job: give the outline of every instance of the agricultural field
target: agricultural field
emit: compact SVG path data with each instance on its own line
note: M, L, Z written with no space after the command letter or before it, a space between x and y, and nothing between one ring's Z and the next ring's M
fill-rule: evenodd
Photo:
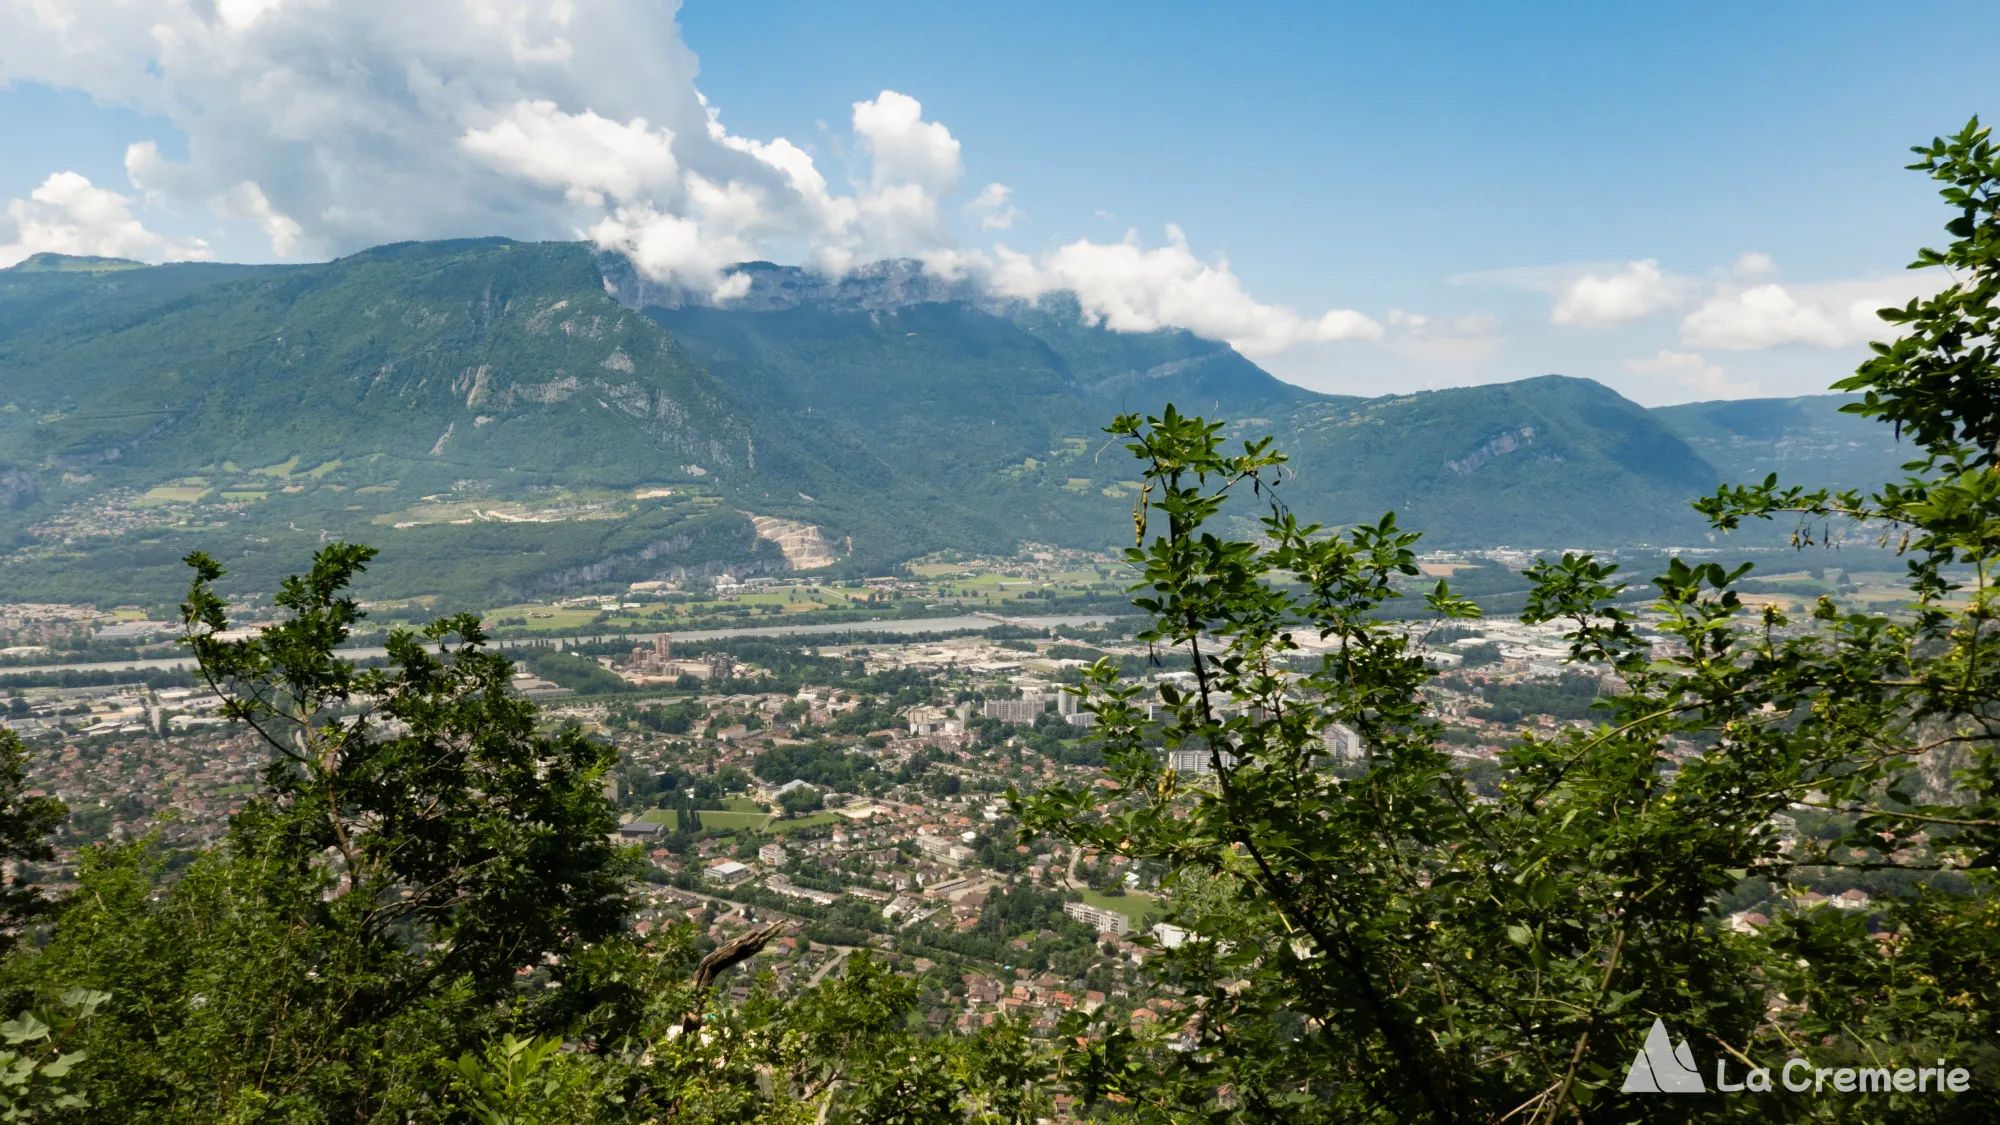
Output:
M142 494L136 503L141 505L150 504L177 503L187 504L196 503L211 491L205 487L197 485L168 485L152 488Z
M1789 614L1809 613L1821 596L1831 597L1839 604L1870 612L1893 611L1909 602L1907 576L1887 571L1846 571L1830 567L1823 570L1752 574L1740 584L1743 603L1755 606L1769 605Z
M672 632L774 624L804 615L828 614L835 621L946 615L972 610L1030 614L1074 609L1076 598L1122 600L1125 583L1122 566L1104 558L1067 559L1057 565L1027 556L975 563L929 560L911 564L904 577L866 582L776 578L780 585L719 593L704 583L690 583L687 589L642 589L617 595L538 602L512 602L481 611L488 626L504 636L565 636L589 632Z

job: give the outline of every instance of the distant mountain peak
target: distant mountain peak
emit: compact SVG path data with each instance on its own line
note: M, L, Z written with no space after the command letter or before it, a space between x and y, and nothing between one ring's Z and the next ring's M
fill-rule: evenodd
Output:
M147 268L147 264L134 260L106 257L70 255L51 252L38 252L9 268L9 272L32 273L102 273Z
M383 244L358 251L336 261L347 263L399 261L449 257L474 252L527 245L503 236L478 237L422 241L406 241Z

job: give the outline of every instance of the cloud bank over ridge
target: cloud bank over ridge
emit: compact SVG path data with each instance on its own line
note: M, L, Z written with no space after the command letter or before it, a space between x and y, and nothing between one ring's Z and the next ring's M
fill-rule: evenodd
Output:
M170 260L213 258L253 242L278 259L319 259L390 241L502 234L523 239L582 239L625 253L647 277L727 303L748 286L730 267L754 258L799 263L836 275L883 257L914 257L941 276L971 279L1007 297L1073 290L1086 316L1117 331L1178 327L1231 343L1281 376L1324 391L1387 393L1560 371L1603 379L1646 401L1822 389L1867 341L1886 334L1873 309L1936 289L1937 280L1889 270L1829 282L1781 279L1769 258L1746 253L1733 264L1671 263L1645 240L1617 259L1481 270L1445 280L1495 282L1516 294L1348 288L1344 297L1300 297L1304 309L1260 299L1228 260L1174 226L1106 238L1065 236L1031 244L1043 207L1003 183L968 179L963 140L905 91L858 89L823 138L748 137L731 131L724 111L707 100L669 0L0 0L0 85L40 83L168 122L186 143L141 141L124 148L124 185L51 163L39 185L0 205L0 268L40 251ZM1385 292L1372 314L1323 304L1369 300L1359 292Z
M955 245L949 216L962 211L986 232L1004 232L1021 214L1005 184L984 184L956 211L947 204L965 188L960 142L913 97L890 89L851 105L852 163L830 176L806 145L734 135L696 87L697 59L680 37L674 5L638 0L109 0L0 0L0 83L38 82L167 119L187 138L185 158L170 158L150 141L129 146L124 166L135 192L161 210L256 225L276 258L322 258L389 241L487 235L588 240L627 254L648 277L728 299L744 286L727 267L756 257L798 260L834 275L876 258L914 256L956 276L973 275L1014 296L1074 288L1087 314L1118 330L1181 326L1261 354L1308 341L1380 337L1383 327L1357 311L1308 315L1254 300L1222 259L1199 259L1177 229L1158 247L1079 240L1041 255ZM208 256L205 244L150 233L132 214L134 199L61 171L0 220L0 267L41 249L165 259Z

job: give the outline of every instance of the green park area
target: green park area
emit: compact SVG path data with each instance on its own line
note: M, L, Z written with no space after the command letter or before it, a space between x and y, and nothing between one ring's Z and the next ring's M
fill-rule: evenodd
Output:
M1144 892L1128 891L1119 895L1107 894L1101 891L1083 889L1080 893L1082 900L1092 906L1125 914L1135 930L1142 928L1143 922L1148 916L1158 913L1156 896Z
M731 832L743 830L760 831L773 819L770 813L715 810L697 810L702 829L713 831ZM638 816L638 822L665 825L671 832L680 830L678 813L674 810L655 809Z
M763 830L772 835L784 835L804 830L838 823L841 817L835 812L820 812L801 817L776 821L770 824Z
M778 819L751 798L738 796L725 799L726 808L697 810L703 830L727 833L745 832L781 835L836 824L841 820L836 812L820 812L800 817ZM656 808L640 814L636 821L640 823L664 825L670 832L680 830L678 813L674 810Z

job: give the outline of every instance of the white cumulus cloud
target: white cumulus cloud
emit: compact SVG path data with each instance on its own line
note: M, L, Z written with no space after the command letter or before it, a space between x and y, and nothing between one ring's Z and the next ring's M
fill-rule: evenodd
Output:
M1729 350L1754 350L1789 345L1827 348L1848 346L1894 337L1895 328L1879 319L1877 310L1937 292L1947 280L1937 270L1867 280L1785 285L1774 282L1744 286L1726 285L1684 318L1680 330L1681 341L1692 346Z
M982 229L995 230L1008 229L1023 216L1021 211L1011 203L1012 191L1007 185L995 182L987 184L976 197L965 205L966 213L978 218Z
M269 239L273 254L279 257L290 257L300 249L303 231L298 222L274 208L259 186L254 181L244 181L214 198L211 204L216 213L223 218L248 220L255 223Z
M1560 290L1550 315L1551 321L1556 324L1597 327L1613 325L1644 318L1673 307L1685 299L1689 284L1683 279L1663 273L1655 258L1629 262L1621 271L1601 275L1594 270L1572 280Z
M499 170L541 185L562 188L569 199L591 206L602 206L607 195L629 200L672 187L679 171L670 130L653 130L642 116L622 124L587 110L579 114L564 113L550 100L518 102L490 127L470 129L458 140L462 149Z
M135 183L160 204L190 204L281 229L271 236L300 250L338 254L385 241L505 233L528 238L570 238L604 215L588 198L649 183L660 167L660 137L674 137L672 157L721 183L766 167L707 138L708 115L694 88L695 59L680 41L672 5L639 0L338 0L64 0L60 3L0 2L0 84L26 81L85 91L97 101L164 117L186 137L186 158L171 161L149 146L127 154ZM285 216L298 230L268 220L238 186L254 183L272 214ZM573 178L551 167L571 161Z
M1311 314L1255 300L1224 259L1198 258L1178 229L1159 247L1079 240L1031 257L998 244L984 251L957 246L948 220L961 215L982 230L1008 230L1023 217L1008 186L990 182L958 210L948 209L966 173L960 140L910 95L890 89L850 105L851 165L830 179L806 144L733 135L696 87L697 60L681 39L672 2L625 0L0 0L0 85L32 81L85 92L100 103L164 117L186 137L184 159L142 141L126 151L127 175L148 203L180 213L200 207L228 222L254 224L278 257L342 254L387 241L503 234L524 238L585 238L628 255L646 275L727 300L747 287L728 267L756 257L801 260L832 274L880 257L913 256L942 272L977 276L1014 297L1073 288L1090 318L1120 332L1182 327L1259 354L1322 341L1382 338L1383 325L1351 309ZM124 198L110 194L58 204L37 193L12 220L11 245L192 257L203 250L146 232Z
M1453 282L1494 282L1553 294L1550 322L1564 326L1609 327L1686 309L1678 330L1681 343L1690 347L1738 351L1793 345L1828 348L1851 346L1892 334L1875 313L1879 308L1936 292L1944 280L1931 271L1874 279L1799 284L1778 282L1778 265L1765 253L1748 252L1702 279L1663 271L1656 259L1635 260L1615 268L1576 265L1519 268L1459 276Z
M1826 347L1836 347L1850 340L1850 331L1837 314L1821 306L1800 301L1783 286L1773 283L1746 288L1725 296L1713 297L1683 320L1682 340L1697 346L1739 350L1757 349L1792 343Z
M923 120L921 103L910 96L886 89L875 99L853 104L853 128L872 156L871 183L877 191L899 183L919 185L941 193L955 188L963 172L959 143L942 124Z
M1746 252L1741 254L1731 268L1733 279L1746 284L1759 282L1775 277L1778 271L1773 259L1767 255L1759 252Z
M213 255L202 241L169 239L146 228L131 212L132 199L92 184L89 179L73 171L52 174L26 198L9 201L4 220L0 220L0 268L13 266L31 255L42 252L161 261L205 260Z
M1167 227L1167 245L1146 250L1132 233L1121 243L1072 242L1035 259L998 246L998 259L988 268L988 283L1000 293L1031 299L1054 290L1074 291L1086 317L1117 332L1141 332L1176 326L1210 338L1225 340L1247 355L1267 354L1306 343L1351 339L1379 340L1385 332L1380 322L1353 310L1333 310L1316 316L1302 315L1284 306L1260 303L1251 297L1223 258L1210 263L1195 256L1179 227Z

